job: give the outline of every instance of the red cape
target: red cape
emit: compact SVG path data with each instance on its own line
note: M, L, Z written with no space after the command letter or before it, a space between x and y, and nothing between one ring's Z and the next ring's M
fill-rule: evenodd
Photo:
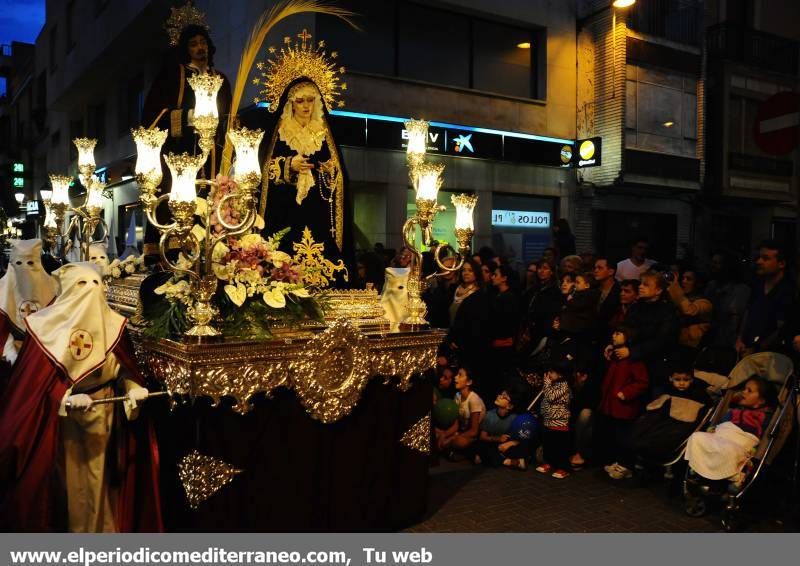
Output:
M27 336L24 341L4 395L0 401L0 486L0 530L31 532L46 532L63 529L66 525L62 525L65 514L58 503L64 492L59 486L57 458L60 436L59 404L72 383L48 357L35 340ZM116 523L121 532L163 532L158 486L158 453L152 424L143 420L120 423L126 429L118 446L117 460L123 473L119 490ZM129 335L126 330L113 351L134 382L144 383L134 357Z

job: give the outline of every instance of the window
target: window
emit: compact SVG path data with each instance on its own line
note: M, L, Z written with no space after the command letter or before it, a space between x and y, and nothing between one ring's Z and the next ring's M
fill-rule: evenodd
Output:
M69 53L76 45L77 31L75 28L75 17L74 12L75 4L75 0L71 0L67 5L66 10L66 52Z
M141 119L145 96L143 75L140 74L130 79L129 79L124 90L120 94L121 98L120 113L118 118L119 130L119 134L123 135L127 133L129 129L138 127L141 123Z
M690 157L696 157L697 122L697 79L670 72L628 64L626 87L626 147Z
M398 73L401 77L430 82L470 88L470 23L468 17L412 4L401 3L399 7L398 31Z
M314 41L325 40L327 45L338 52L338 61L349 70L389 76L395 76L395 23L393 1L377 2L373 0L344 0L339 4L359 15L356 21L362 31L357 31L341 19L328 16L321 16L317 24L317 36Z
M317 39L324 39L329 46L339 51L339 60L350 70L525 98L545 98L545 84L543 71L546 58L545 30L503 23L406 0L341 0L341 6L358 14L356 21L364 32L358 32L336 18L320 16L317 22Z
M47 81L46 76L44 72L39 74L37 79L36 92L36 109L44 111L47 105Z
M58 66L57 56L58 52L58 47L57 43L58 37L58 30L57 26L53 26L50 31L49 36L49 65L51 74L57 70Z
M530 29L517 28L490 22L481 22L480 33L473 33L473 88L484 91L504 93L526 98L534 98L532 60L535 47L534 34Z
M106 125L105 123L106 107L104 103L100 103L100 104L90 107L87 119L87 133L88 137L98 139L98 143L102 144L106 136Z
M77 119L70 120L69 125L69 138L68 142L69 152L69 157L70 161L75 161L78 157L77 149L74 144L73 140L80 137L85 137L84 126L82 117Z
M765 155L755 142L753 131L759 106L761 102L754 98L735 95L730 96L730 109L728 115L729 125L728 129L729 141L729 152L750 155Z

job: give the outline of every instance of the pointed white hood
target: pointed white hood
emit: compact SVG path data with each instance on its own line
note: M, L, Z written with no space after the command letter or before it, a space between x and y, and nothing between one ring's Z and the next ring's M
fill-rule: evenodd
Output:
M52 305L27 318L26 323L29 332L53 361L64 370L73 383L77 383L94 370L103 365L109 352L114 348L122 335L127 319L115 312L108 306L99 266L89 261L64 265L53 274L59 282L61 293Z
M46 307L55 297L57 293L57 281L45 272L41 262L41 255L42 243L40 239L30 240L10 240L11 247L9 267L5 275L0 280L0 310L6 314L13 325L22 333L25 329L24 321L25 317Z

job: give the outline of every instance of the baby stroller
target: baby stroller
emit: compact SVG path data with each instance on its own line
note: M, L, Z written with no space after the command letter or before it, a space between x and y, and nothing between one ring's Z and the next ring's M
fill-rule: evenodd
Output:
M791 360L784 355L770 352L761 352L749 356L740 361L731 372L725 385L722 397L701 426L700 430L704 430L709 426L716 426L728 410L735 394L734 389L755 375L765 380L774 387L777 394L777 402L771 418L753 452L749 465L744 468L745 476L743 480L735 483L724 480L709 480L699 475L688 465L683 483L684 509L688 515L698 517L706 513L712 500L720 500L724 505L722 524L726 531L735 531L740 523L738 513L744 496L756 480L763 475L765 467L772 463L791 432L794 418L794 406L797 395L797 382Z
M706 425L708 418L728 381L728 376L737 363L736 350L723 348L709 347L700 352L695 361L693 372L694 383L689 388L693 391L684 395L688 399L681 401L681 406L676 409L680 421L665 422L663 409L654 409L651 414L648 409L637 423L631 440L637 457L636 468L639 472L640 483L644 484L648 478L648 472L662 467L664 479L671 480L678 477L676 488L682 483L684 464L683 457L689 435ZM698 411L692 423L689 419L695 406ZM673 406L668 413L672 416ZM706 406L700 407L700 402Z

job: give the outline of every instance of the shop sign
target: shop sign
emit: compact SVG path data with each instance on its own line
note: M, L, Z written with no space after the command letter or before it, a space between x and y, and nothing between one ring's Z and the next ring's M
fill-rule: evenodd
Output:
M577 151L573 156L576 167L580 168L597 166L601 166L601 159L602 137L588 138L590 139L577 140L576 146Z
M528 228L550 228L550 213L542 211L523 211L501 210L492 210L492 226L505 227Z
M33 200L26 202L26 216L39 216L39 205L38 201Z

